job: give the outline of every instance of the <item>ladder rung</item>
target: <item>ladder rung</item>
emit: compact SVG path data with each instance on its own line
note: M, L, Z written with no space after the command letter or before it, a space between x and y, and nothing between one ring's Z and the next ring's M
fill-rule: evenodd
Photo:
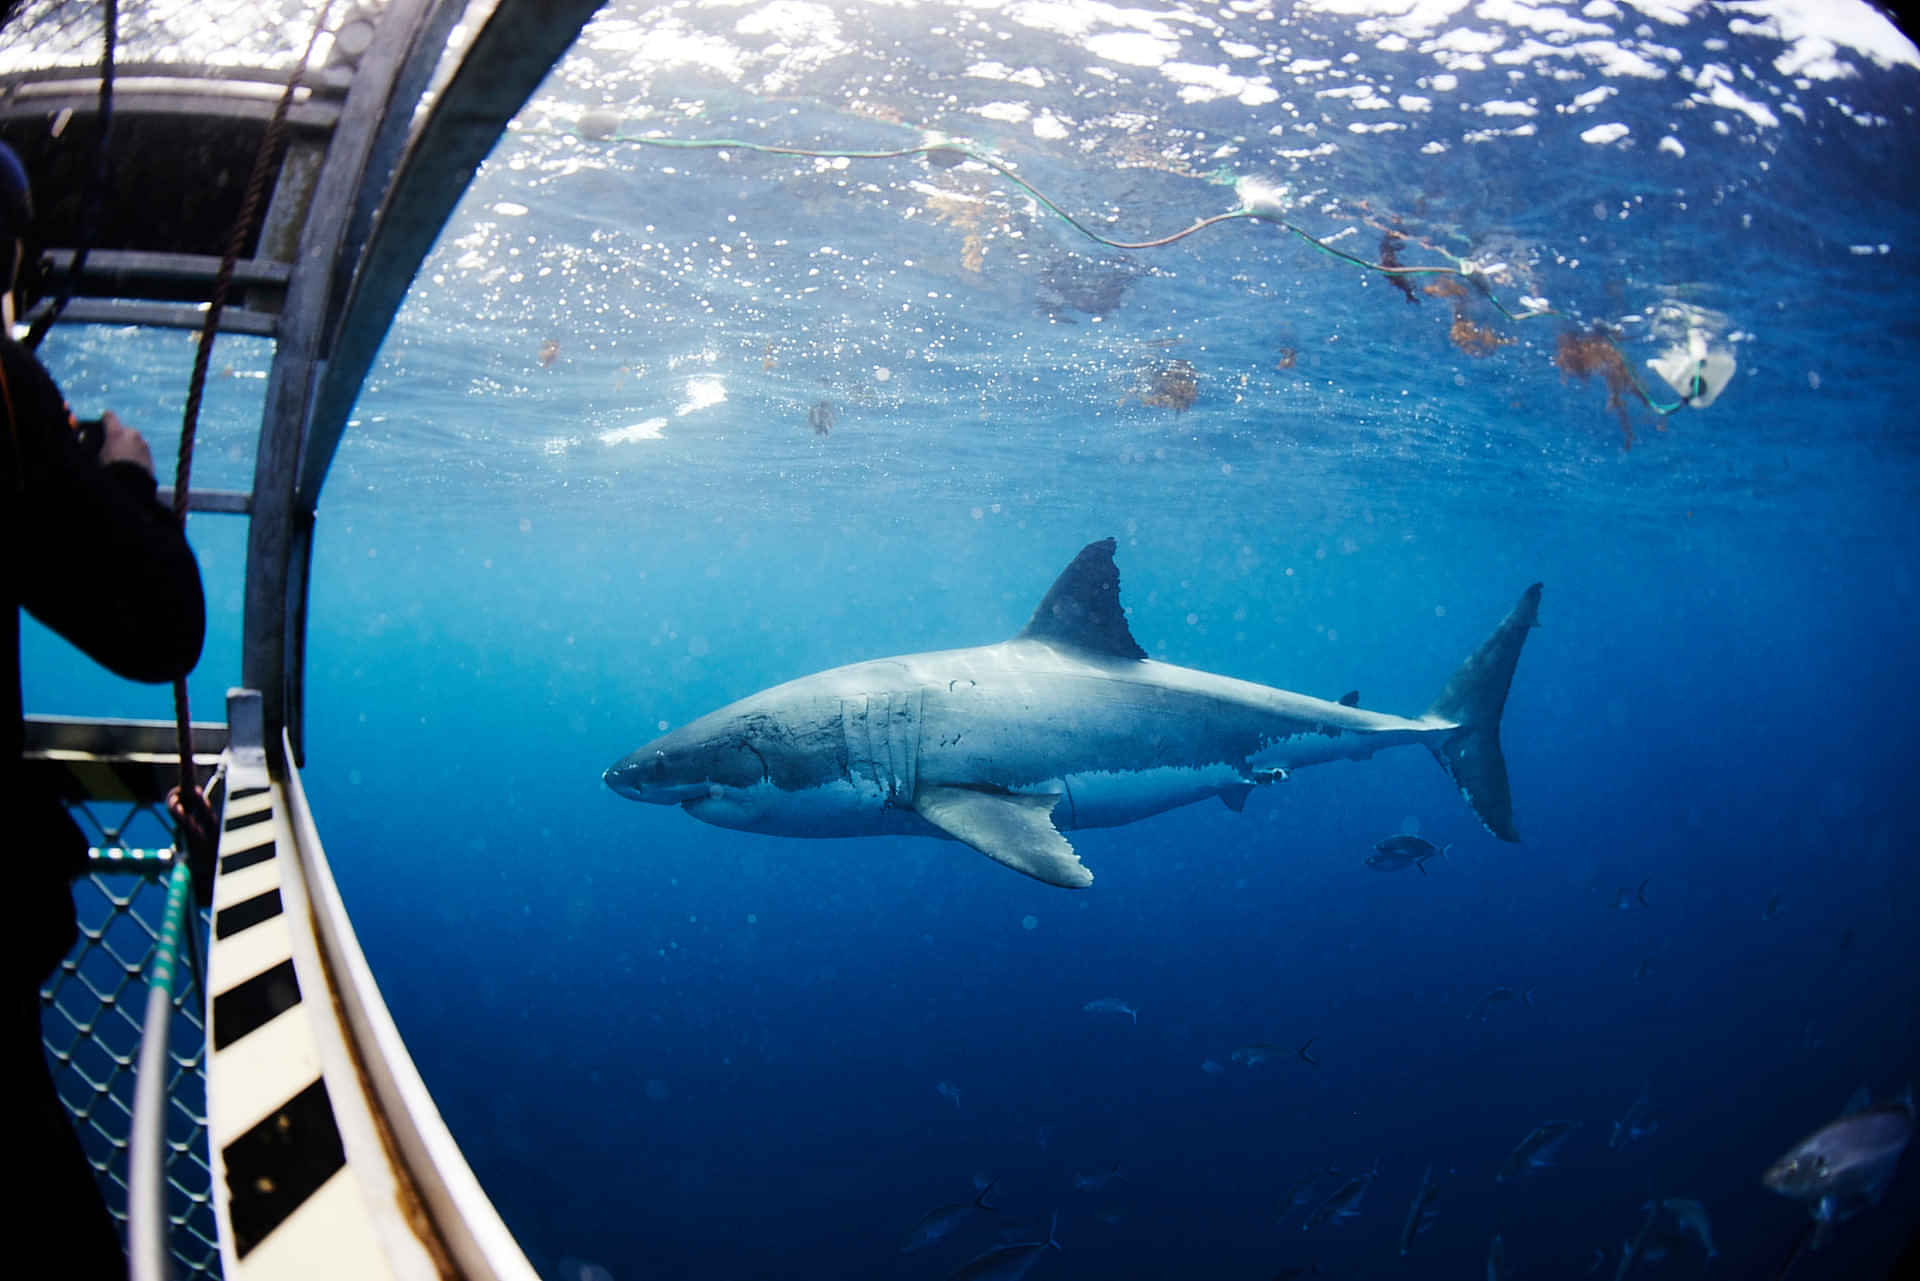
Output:
M83 267L83 280L129 278L169 282L204 282L210 285L217 276L220 258L206 255L96 249L90 251ZM262 285L286 287L291 277L291 264L269 260L247 259L236 262L232 279L235 285ZM42 256L45 266L57 276L69 272L75 251L71 249L47 249Z
M197 303L125 302L106 299L74 298L66 305L56 324L94 324L199 330L205 325L206 305ZM272 337L277 334L278 316L270 313L229 306L222 311L220 332ZM52 302L44 301L31 308L24 320L31 324Z

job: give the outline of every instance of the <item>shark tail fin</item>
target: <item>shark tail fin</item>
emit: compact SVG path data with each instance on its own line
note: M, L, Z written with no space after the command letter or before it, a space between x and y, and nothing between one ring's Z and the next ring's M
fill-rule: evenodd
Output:
M1459 727L1431 747L1434 754L1489 832L1504 841L1519 840L1513 821L1509 781L1500 742L1499 725L1514 671L1528 631L1538 624L1538 604L1542 584L1530 585L1504 621L1456 671L1426 714L1429 718L1452 722Z

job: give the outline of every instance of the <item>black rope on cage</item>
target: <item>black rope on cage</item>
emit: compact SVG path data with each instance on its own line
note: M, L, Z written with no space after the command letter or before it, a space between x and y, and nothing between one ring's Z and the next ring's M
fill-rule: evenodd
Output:
M183 417L173 493L173 515L184 523L189 502L191 471L199 417L214 343L231 288L237 263L254 231L287 131L287 118L301 78L327 25L333 2L328 0L319 13L304 53L295 64L263 135L213 286L198 341ZM217 827L209 805L194 776L190 715L185 677L173 682L180 783L168 796L168 808L182 828L194 873L196 899L204 905L210 901Z
M97 127L92 166L83 193L79 235L60 289L50 306L32 325L22 344L30 351L36 351L72 298L99 230L100 215L111 181L109 137L112 121L113 96L117 49L117 0L104 0L104 41L97 112Z

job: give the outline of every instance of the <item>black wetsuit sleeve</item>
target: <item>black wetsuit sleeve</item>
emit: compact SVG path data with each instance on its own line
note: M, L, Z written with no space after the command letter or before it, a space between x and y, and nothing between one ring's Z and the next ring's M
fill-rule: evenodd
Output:
M199 568L179 523L157 500L155 479L133 462L102 464L81 449L56 386L37 362L14 343L0 343L13 416L12 443L17 447L19 528L24 536L17 573L22 606L116 675L158 683L186 675L198 661L204 637L205 606Z

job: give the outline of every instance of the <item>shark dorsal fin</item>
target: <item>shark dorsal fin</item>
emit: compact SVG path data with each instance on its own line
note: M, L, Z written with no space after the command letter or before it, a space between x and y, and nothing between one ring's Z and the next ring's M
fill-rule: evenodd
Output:
M1088 544L1055 581L1019 637L1076 647L1090 652L1127 659L1144 659L1147 655L1130 634L1120 603L1118 570L1114 562L1115 539L1109 538Z

